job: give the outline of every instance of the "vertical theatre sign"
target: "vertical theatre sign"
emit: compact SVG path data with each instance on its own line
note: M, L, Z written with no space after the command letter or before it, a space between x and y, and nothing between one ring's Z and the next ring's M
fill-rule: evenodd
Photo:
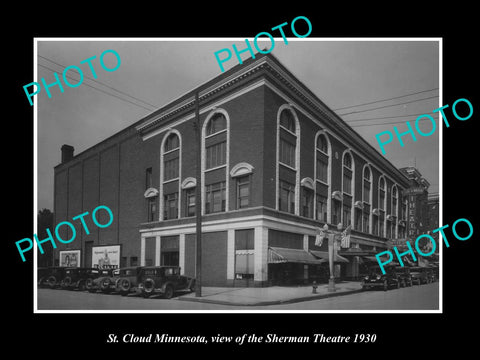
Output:
M105 269L115 269L119 268L120 262L120 245L112 245L108 246L96 246L92 248L92 267L96 268Z

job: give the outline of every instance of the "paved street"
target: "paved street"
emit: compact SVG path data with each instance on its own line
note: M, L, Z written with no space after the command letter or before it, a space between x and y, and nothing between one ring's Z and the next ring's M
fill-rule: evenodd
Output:
M118 295L109 295L98 293L93 294L86 292L44 289L38 289L38 310L138 310L191 310L195 311L202 310L244 310L248 311L257 310L265 311L272 310L408 310L437 310L439 305L439 282L434 283L398 289L393 289L386 292L382 291L367 291L353 294L293 303L262 306L233 306L210 303L204 303L189 301L181 301L179 297L168 300L156 297L146 299L134 296L123 297Z

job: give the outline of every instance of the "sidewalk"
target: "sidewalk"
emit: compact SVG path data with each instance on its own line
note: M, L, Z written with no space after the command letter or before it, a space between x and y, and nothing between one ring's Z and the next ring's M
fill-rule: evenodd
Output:
M177 300L219 304L223 305L242 306L261 306L300 302L336 296L348 295L362 291L360 281L355 281L349 282L343 281L335 285L336 292L328 292L328 284L319 284L316 293L312 293L312 286L274 286L261 288L257 287L234 288L222 287L202 287L202 297L196 297L194 292L178 297Z

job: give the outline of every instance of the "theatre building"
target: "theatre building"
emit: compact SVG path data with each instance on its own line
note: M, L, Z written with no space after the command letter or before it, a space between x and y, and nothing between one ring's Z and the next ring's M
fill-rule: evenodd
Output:
M98 252L107 254L109 248L118 249L111 261L118 266L179 265L183 274L195 277L196 146L196 128L200 133L201 160L202 276L204 286L262 286L326 281L328 276L328 241L316 241L316 236L325 223L336 232L338 222L352 227L349 247L335 247L335 276L346 279L358 278L364 266L376 253L387 249L390 239L405 238L406 205L403 192L409 185L407 178L328 107L273 56L258 54L255 59L249 59L194 89L144 118L83 152L74 155L72 146L64 145L62 149L62 163L55 167L55 225L104 204L110 208L114 216L113 224L105 228L96 227L89 216L85 218L90 234L76 221L77 238L69 244L60 246L55 251L56 262L62 264L61 252L75 252L79 266L97 266ZM200 126L195 127L195 93L199 95ZM70 239L69 227L61 227L60 237ZM108 214L98 211L98 223L106 223Z

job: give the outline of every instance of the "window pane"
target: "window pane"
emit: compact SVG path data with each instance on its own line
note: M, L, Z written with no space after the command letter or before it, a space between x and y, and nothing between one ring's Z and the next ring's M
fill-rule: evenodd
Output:
M317 139L317 143L316 145L317 149L318 149L325 153L328 153L328 144L325 136L323 135L319 135Z
M165 146L164 150L165 152L170 151L179 147L179 139L177 135L175 134L170 134L166 140L165 142Z
M318 158L317 159L317 179L325 183L328 183L328 161L327 163L324 159Z
M351 174L346 173L344 169L343 184L343 192L348 193L346 194L351 194L351 187L352 183Z
M281 162L286 165L293 167L295 167L295 145L294 145L283 139L280 139L280 162Z
M294 133L296 132L295 127L295 122L294 117L291 111L287 109L283 109L280 115L280 125L292 132Z

